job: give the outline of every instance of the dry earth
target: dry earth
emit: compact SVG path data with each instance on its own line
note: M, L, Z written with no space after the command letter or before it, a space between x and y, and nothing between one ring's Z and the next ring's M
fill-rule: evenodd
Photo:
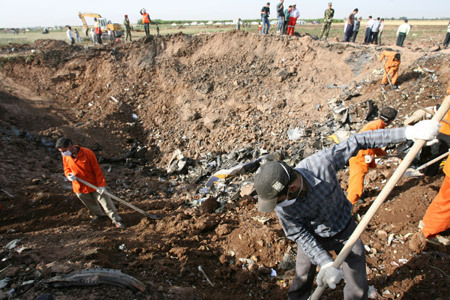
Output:
M9 45L1 49L0 72L0 201L3 207L0 217L1 246L0 279L10 278L1 291L2 298L33 299L42 293L52 293L59 299L285 299L294 273L292 264L297 246L286 239L274 214L265 215L257 213L255 197L238 195L240 188L253 178L251 174L235 178L219 191L201 191L212 171L251 160L263 153L280 151L291 165L332 143L326 137L337 130L358 131L366 121L369 99L379 108L389 105L399 109L399 117L393 126L401 126L404 118L419 107L441 103L449 82L450 50L430 51L433 45L425 43L401 48L400 90L381 89L382 64L377 60L385 48L330 42L319 42L308 36L290 38L270 36L264 38L244 31L190 36L180 34L149 38L124 45L96 47L70 47L62 41L41 40L29 45ZM438 176L401 181L361 237L367 246L368 279L383 299L448 299L450 264L448 248L427 244L422 252L409 242L427 207L438 191L443 178L442 171ZM160 215L162 220L149 220L129 208L118 206L127 228L115 229L107 219L91 225L87 211L76 198L63 175L60 156L52 144L61 136L68 136L78 144L93 149L99 157L110 191L148 212ZM53 275L94 267L118 269L146 283L147 291L135 293L128 289L111 286L54 287L45 282ZM396 167L397 161L385 160L367 176L367 199L354 209L356 219L363 215ZM168 174L166 168L175 149L180 149L188 164L179 172ZM335 290L327 290L322 299L342 299L343 282ZM303 134L299 141L289 141L286 131L298 127ZM17 248L9 251L4 247L13 239L20 239ZM211 287L197 268L201 265L215 286ZM339 173L343 188L347 185L348 171Z

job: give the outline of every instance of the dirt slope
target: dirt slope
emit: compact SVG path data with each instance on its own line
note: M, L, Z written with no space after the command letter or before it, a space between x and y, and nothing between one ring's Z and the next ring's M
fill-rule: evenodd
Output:
M63 42L44 40L16 48L14 52L2 55L0 63L0 146L3 150L0 156L0 201L3 205L0 226L2 247L15 238L21 239L19 244L31 248L19 253L5 250L1 257L9 257L0 263L0 276L12 278L2 293L15 289L12 296L18 299L32 299L45 292L50 292L62 299L194 299L284 299L293 276L292 262L297 247L285 238L274 214L264 215L257 212L253 196L233 197L242 181L252 179L251 175L240 177L200 206L194 204L209 197L199 190L211 172L228 164L247 161L264 152L281 151L291 164L331 143L326 137L337 130L359 131L368 113L367 100L372 100L380 109L388 104L400 110L396 127L419 106L433 105L442 101L449 81L449 50L434 52L403 48L399 91L388 89L384 93L379 85L382 74L378 57L385 48L347 44L318 42L308 36L297 38L266 37L240 32L230 32L211 35L154 37L124 45L83 48L71 48ZM410 233L415 233L426 208L437 192L444 176L440 173L435 177L402 181L361 238L368 247L367 257L369 282L384 298L397 299L445 298L449 293L449 249L428 245L423 252L417 253L408 247ZM68 182L64 180L60 158L52 145L60 135L68 136L81 145L93 149L99 157L111 191L147 211L161 215L162 220L150 221L128 208L120 207L127 229L114 229L107 219L91 225L86 210L72 193ZM53 275L97 266L118 269L143 281L148 287L147 292L134 294L128 290L111 286L54 288L43 282ZM395 162L387 160L368 176L366 203L355 207L355 218L364 214L396 166ZM166 166L177 148L188 158L188 166L179 173L167 174ZM302 138L298 142L289 141L286 131L297 127L303 131ZM323 299L342 299L342 283L335 291L328 290ZM212 288L198 270L200 264L216 286ZM343 187L347 183L348 170L340 173ZM278 276L270 276L273 268ZM345 114L338 112L344 106Z

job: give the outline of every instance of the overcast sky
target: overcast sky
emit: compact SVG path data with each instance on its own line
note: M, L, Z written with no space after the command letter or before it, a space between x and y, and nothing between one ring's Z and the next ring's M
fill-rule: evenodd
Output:
M122 23L124 14L128 14L130 19L134 24L140 18L139 9L146 8L152 19L175 20L214 20L227 19L234 20L238 18L247 19L254 19L259 18L259 11L266 1L246 0L178 0L156 1L120 0L76 0L72 1L60 0L0 0L0 27L18 27L68 25L82 25L77 12L92 12L100 14L105 18ZM383 0L371 1L363 0L339 0L332 1L335 12L335 18L345 18L355 7L359 8L359 15L365 18L369 15L378 16L386 18L405 16L409 18L436 18L450 17L450 0ZM302 1L293 1L284 1L287 5L296 3L300 11L300 18L319 18L323 16L323 12L327 7L328 0ZM271 17L276 17L276 5L279 1L271 1Z

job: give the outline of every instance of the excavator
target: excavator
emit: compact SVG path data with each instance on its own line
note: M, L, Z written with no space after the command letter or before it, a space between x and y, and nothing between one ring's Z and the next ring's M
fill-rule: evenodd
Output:
M123 35L123 31L121 25L117 23L112 23L104 18L102 18L100 14L92 13L88 12L84 13L79 12L78 14L80 19L82 20L83 26L86 36L89 36L88 27L85 17L88 17L97 18L100 23L102 30L102 31L106 31L108 29L112 30L113 33L115 37L119 37Z

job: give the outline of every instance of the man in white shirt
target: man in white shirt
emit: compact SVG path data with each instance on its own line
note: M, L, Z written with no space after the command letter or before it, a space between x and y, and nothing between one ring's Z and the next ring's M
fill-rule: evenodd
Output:
M382 35L384 28L384 20L383 17L380 21L380 25L378 31L378 45L382 46L381 45L381 41Z
M443 45L446 49L447 48L450 41L450 22L449 20L448 29L447 27L447 32Z
M293 3L292 10L290 13L288 27L287 31L287 35L289 35L293 36L294 34L296 22L300 15L299 11L296 7L296 4L294 4Z
M75 40L70 26L67 26L68 29L66 33L67 33L67 36L70 42L70 45L73 46L75 42Z
M397 40L396 45L402 47L405 39L409 32L411 28L412 27L408 24L408 20L406 19L405 19L403 24L399 26L398 30L397 31Z
M364 44L367 44L371 42L371 28L373 24L374 20L373 21L372 16L369 16L369 18L366 25L366 30L365 35Z
M378 34L380 23L380 17L378 17L373 23L371 27L371 42L376 45L378 41Z

